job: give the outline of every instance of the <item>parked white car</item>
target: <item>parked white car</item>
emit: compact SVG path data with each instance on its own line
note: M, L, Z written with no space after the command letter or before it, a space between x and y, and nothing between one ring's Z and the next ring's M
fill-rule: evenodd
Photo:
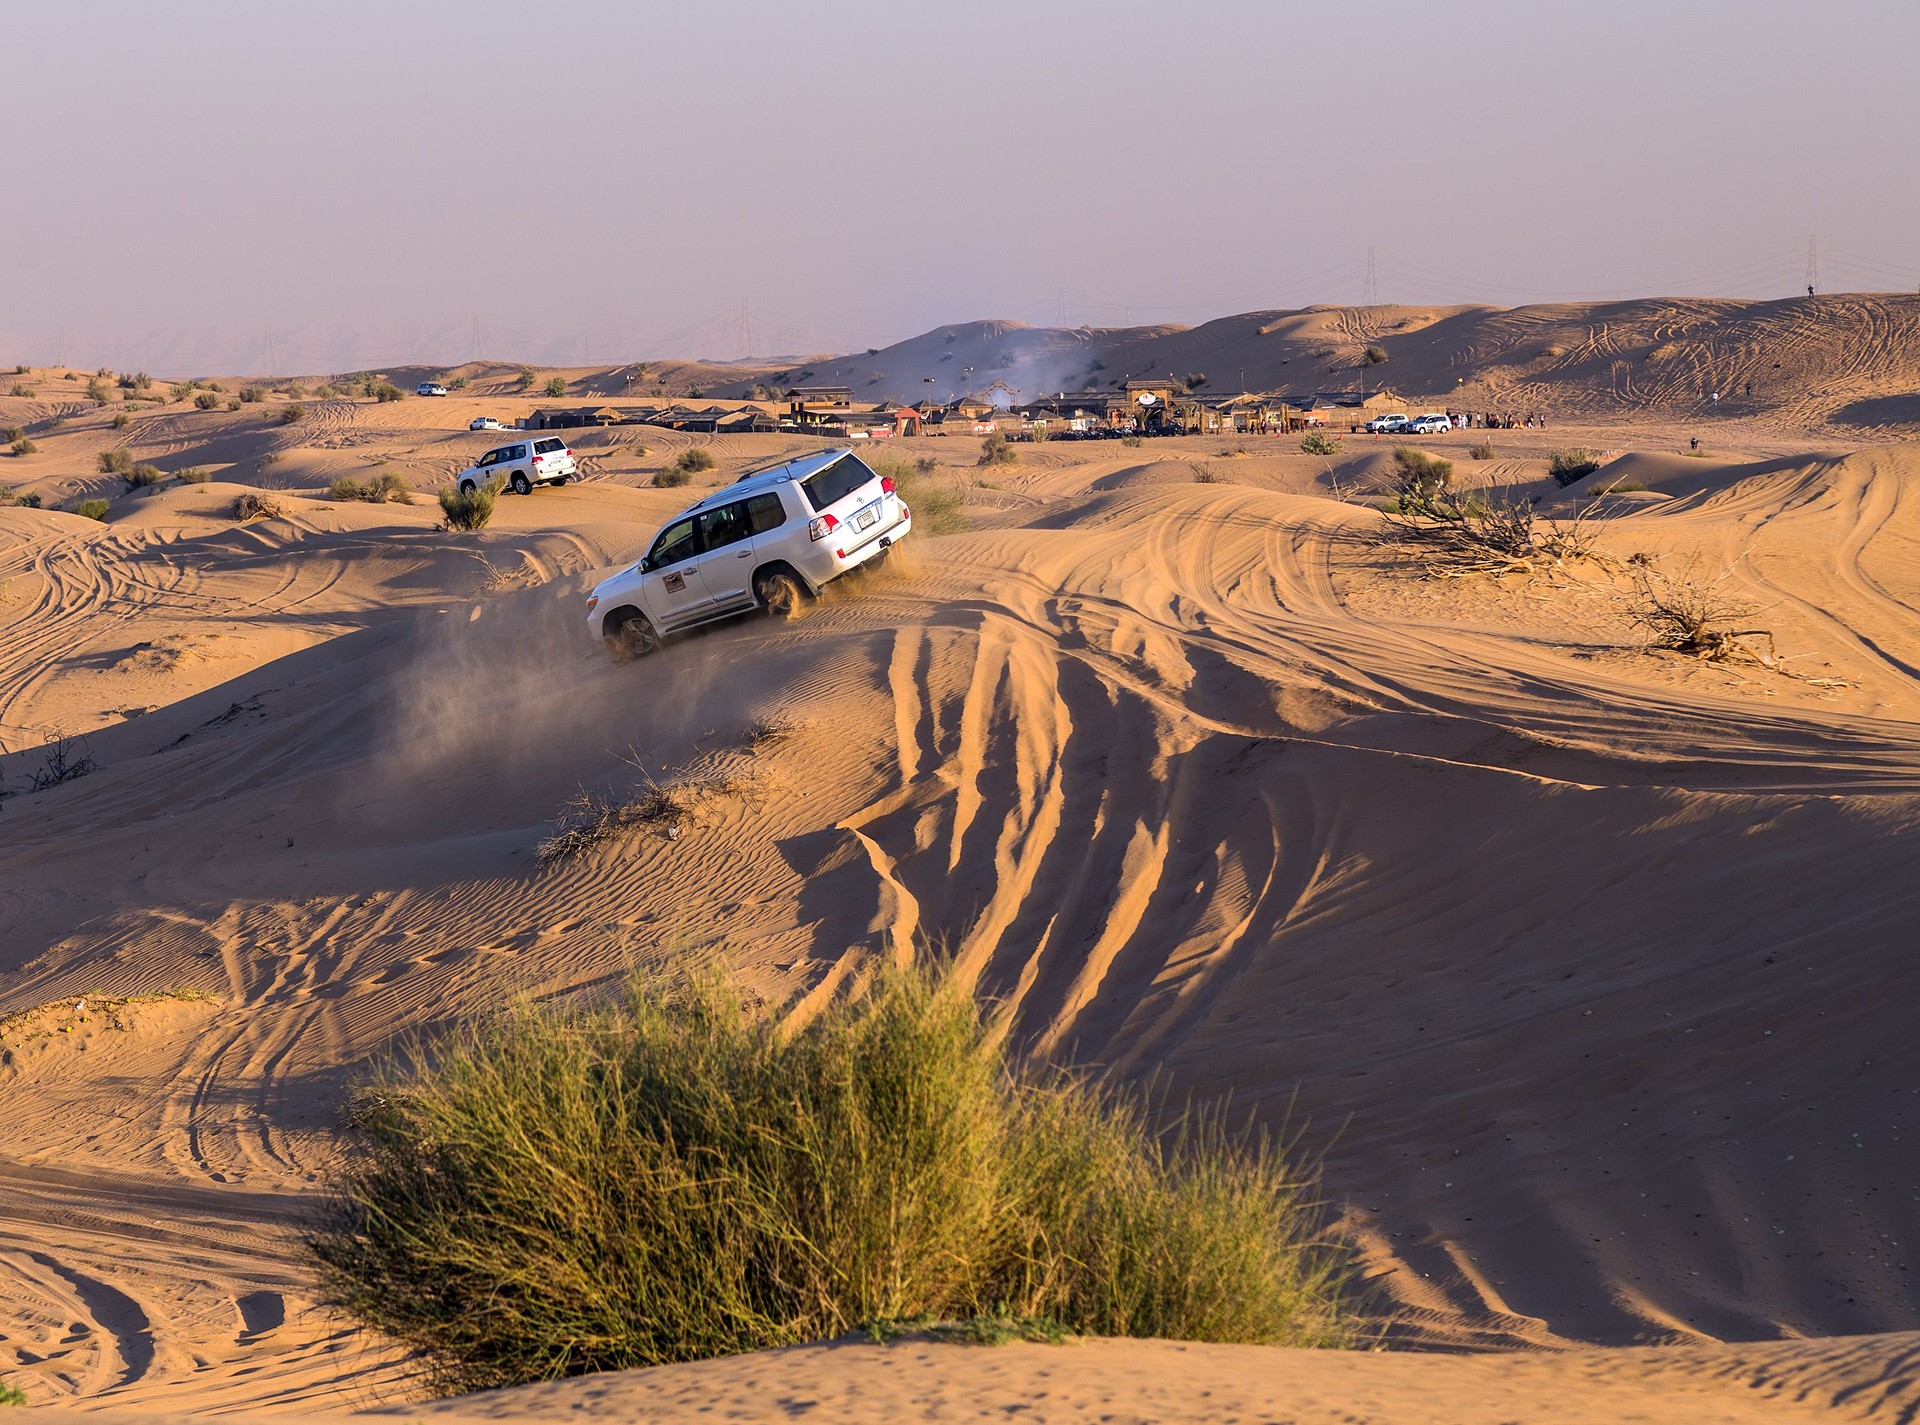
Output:
M749 475L709 495L662 528L640 561L599 583L587 601L588 625L618 660L654 652L667 634L761 607L778 617L792 617L829 582L855 569L876 564L911 530L911 512L890 478L878 475L847 447L818 452Z
M577 465L571 451L560 438L551 436L530 436L524 440L490 450L479 462L459 473L455 483L462 492L470 492L498 477L516 494L528 494L536 484L563 484L577 473Z
M1379 434L1395 433L1409 423L1407 415L1395 413L1378 416L1367 422L1364 428L1368 433Z
M476 417L469 425L470 431L496 431L502 429L501 422L495 418L488 416Z
M422 382L416 388L416 394L421 397L446 397L449 393L448 388L440 384L429 382Z
M1400 429L1402 434L1433 434L1449 432L1452 428L1452 423L1448 415L1437 413L1420 414Z

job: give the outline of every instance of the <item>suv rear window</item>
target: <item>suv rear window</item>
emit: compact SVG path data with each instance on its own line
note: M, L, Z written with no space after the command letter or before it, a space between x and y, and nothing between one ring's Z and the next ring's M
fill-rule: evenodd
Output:
M856 457L849 455L813 475L801 484L814 510L821 511L836 503L875 478L873 473Z
M545 438L535 442L533 447L535 454L547 454L556 452L564 449L564 442L557 438Z

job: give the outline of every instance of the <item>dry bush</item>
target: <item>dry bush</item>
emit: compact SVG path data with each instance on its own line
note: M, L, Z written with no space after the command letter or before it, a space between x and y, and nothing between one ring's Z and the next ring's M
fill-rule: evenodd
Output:
M1652 647L1712 661L1749 661L1772 667L1778 661L1771 629L1738 627L1759 614L1758 606L1724 591L1722 584L1732 572L1730 568L1708 578L1700 572L1697 559L1690 559L1670 575L1648 561L1637 562L1633 570L1633 600L1628 613L1635 624L1648 632ZM1763 655L1744 641L1764 639L1767 651Z
M1339 453L1341 444L1338 438L1321 432L1311 432L1302 437L1299 445L1300 453L1321 456L1329 456Z
M239 393L239 400L243 403L250 404L262 402L266 393L263 387L256 386L245 386Z
M102 473L125 475L133 469L135 463L131 451L124 448L99 452L97 459L98 470Z
M89 751L85 737L70 737L61 732L46 747L41 767L31 774L30 791L40 792L87 775L96 770L96 763Z
M115 414L110 423L111 428L115 430L125 429L131 422L131 416L124 410Z
M672 488L684 486L690 483L692 477L690 472L675 464L667 466L655 473L651 481L654 486L664 488Z
M284 513L282 505L264 493L249 491L236 497L231 510L231 517L236 520L247 521L259 518L276 518Z
M679 788L648 779L638 796L625 801L582 788L564 804L554 832L539 844L536 857L542 865L568 860L635 827L677 828L692 812L688 794Z
M711 451L702 446L694 446L682 451L673 463L675 467L688 474L704 472L714 468L716 461Z
M304 405L297 402L285 405L278 416L282 424L291 424L303 421L307 413Z
M1367 346L1363 355L1363 360L1366 365L1376 365L1386 363L1389 359L1389 354L1384 347L1376 344Z
M1016 463L1019 457L1006 436L996 431L983 438L981 453L977 462L980 466L991 466Z
M182 484L203 484L208 482L210 477L207 471L199 467L188 467L176 472L176 477Z
M1490 443L1482 442L1470 446L1467 453L1470 459L1477 461L1484 461L1493 459L1496 455L1495 447Z
M29 439L22 436L11 441L9 447L14 457L23 457L37 453L38 447L36 443Z
M161 484L166 478L164 474L158 467L148 463L142 463L134 465L121 476L129 491L155 487Z
M197 410L208 411L216 409L221 403L220 397L209 390L194 394L193 403Z
M1559 570L1579 559L1602 559L1597 547L1597 528L1583 511L1570 520L1558 521L1539 519L1534 499L1497 494L1464 494L1443 488L1414 506L1403 499L1401 509L1385 512L1379 542L1409 551L1431 576L1460 578L1473 575L1542 574Z

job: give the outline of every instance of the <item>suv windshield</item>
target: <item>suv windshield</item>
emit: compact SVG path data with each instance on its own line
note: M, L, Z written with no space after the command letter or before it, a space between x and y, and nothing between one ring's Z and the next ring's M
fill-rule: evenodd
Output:
M856 457L848 455L802 482L802 487L815 511L821 511L838 502L874 478L873 473Z

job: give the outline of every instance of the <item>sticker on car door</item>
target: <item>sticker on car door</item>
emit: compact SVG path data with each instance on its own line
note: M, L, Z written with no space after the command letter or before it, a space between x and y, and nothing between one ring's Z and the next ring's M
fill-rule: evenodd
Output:
M683 592L685 588L685 582L684 573L679 571L665 573L663 580L664 589L668 592L674 593Z

